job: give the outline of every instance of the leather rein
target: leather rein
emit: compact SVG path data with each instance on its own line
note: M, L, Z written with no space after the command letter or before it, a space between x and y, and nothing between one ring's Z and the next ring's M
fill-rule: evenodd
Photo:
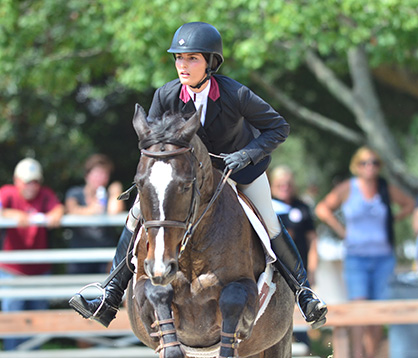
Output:
M146 232L147 232L149 228L170 227L180 228L186 230L180 245L179 258L180 258L196 228L215 201L221 192L232 171L225 168L221 179L211 199L203 212L197 220L196 219L198 210L200 203L200 192L197 186L196 172L193 170L193 193L188 215L184 221L170 220L146 220L143 218L142 224ZM185 154L190 152L195 161L199 163L198 167L202 169L202 163L196 158L193 146L181 146L183 147L168 151L163 150L159 151L152 151L145 149L141 149L141 154L145 156L158 160L163 160Z

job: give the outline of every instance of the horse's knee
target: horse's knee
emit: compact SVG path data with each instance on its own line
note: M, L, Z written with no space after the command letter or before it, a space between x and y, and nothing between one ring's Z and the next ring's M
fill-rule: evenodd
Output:
M145 284L145 294L147 298L151 303L155 307L161 305L166 305L170 306L173 299L173 289L171 285L163 286L156 286L152 285L151 281L148 280Z
M222 314L224 328L230 332L234 332L238 330L238 325L241 334L246 335L250 333L256 316L258 299L257 286L252 280L243 280L241 281L231 283L222 290L219 302L220 309Z
M248 280L239 281L230 283L222 290L219 302L221 312L224 317L229 315L240 314L242 313L244 309L253 306L255 307L255 304L257 300L257 286L252 281Z
M219 302L220 309L223 317L233 315L237 313L241 313L248 299L248 294L245 288L240 284L235 282L228 285L222 290Z

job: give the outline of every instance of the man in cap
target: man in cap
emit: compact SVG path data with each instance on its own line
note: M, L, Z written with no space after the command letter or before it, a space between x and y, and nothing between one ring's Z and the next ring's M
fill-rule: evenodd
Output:
M50 228L59 226L64 212L64 207L50 188L42 185L43 177L42 168L39 162L31 158L25 158L18 163L14 172L13 185L9 184L0 187L0 201L2 209L1 213L2 217L12 218L17 221L17 227L6 230L2 246L3 251L43 249L48 248L47 233L46 227ZM49 273L51 268L50 264L16 264L0 263L0 278L10 278L17 275L44 275ZM1 308L3 312L14 311L44 309L48 308L48 301L3 299ZM4 350L13 350L21 343L22 339L9 338L4 340Z

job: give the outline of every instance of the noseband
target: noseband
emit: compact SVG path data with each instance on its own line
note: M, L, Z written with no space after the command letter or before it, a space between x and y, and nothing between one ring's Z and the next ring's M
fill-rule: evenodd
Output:
M149 228L170 227L178 228L186 230L187 233L192 225L196 216L198 205L199 207L199 199L200 195L199 190L196 183L196 174L193 169L193 191L191 204L187 218L183 221L167 220L144 220L142 224L145 230L148 231ZM141 154L147 157L153 158L157 160L161 160L168 159L191 152L193 154L193 158L197 160L194 154L194 149L190 146L185 147L181 147L170 151L150 151L146 149L141 149Z

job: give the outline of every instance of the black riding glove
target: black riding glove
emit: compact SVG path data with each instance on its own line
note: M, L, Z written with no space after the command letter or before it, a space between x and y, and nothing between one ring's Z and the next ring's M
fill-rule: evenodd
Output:
M232 174L244 168L250 164L251 163L251 159L248 154L245 150L241 150L225 156L224 160L225 164L228 169L232 170Z

